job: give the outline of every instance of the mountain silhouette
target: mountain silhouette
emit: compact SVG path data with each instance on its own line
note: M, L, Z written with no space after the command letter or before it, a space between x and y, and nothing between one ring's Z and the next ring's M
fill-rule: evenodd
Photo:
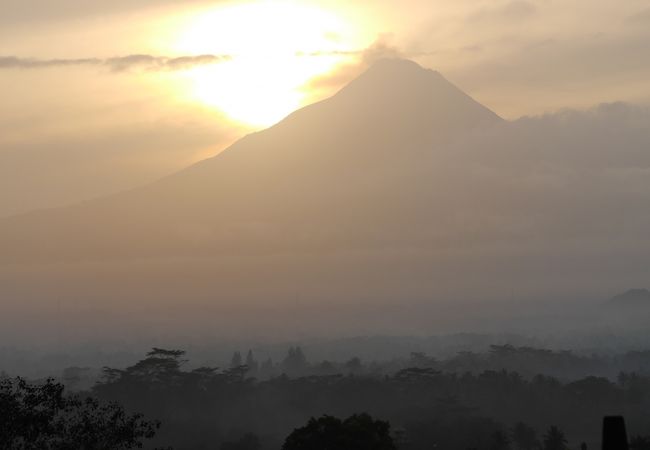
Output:
M282 251L312 251L335 248L378 248L394 245L420 245L430 239L441 207L437 199L444 187L439 182L439 160L444 158L444 148L463 134L500 123L501 118L459 90L438 73L401 59L381 60L331 98L297 111L271 128L245 137L223 152L153 184L75 206L35 212L0 220L0 262L56 261L268 253Z
M606 105L584 112L571 111L505 122L436 73L405 60L381 60L329 99L298 110L269 129L245 137L221 153L149 185L74 206L40 211L0 220L0 298L8 299L0 329L9 338L26 333L32 339L34 327L21 326L30 316L42 329L42 336L111 337L117 333L181 335L186 332L216 336L251 334L292 336L302 330L311 334L409 332L524 326L513 317L529 317L536 311L566 320L545 324L544 332L577 327L568 310L583 314L582 304L618 286L643 284L650 261L650 190L646 179L650 163L648 123L650 113L623 105ZM63 315L66 326L49 319Z
M611 306L624 307L622 308L633 307L650 307L650 290L643 288L636 289L631 289L623 293L614 296L609 302Z

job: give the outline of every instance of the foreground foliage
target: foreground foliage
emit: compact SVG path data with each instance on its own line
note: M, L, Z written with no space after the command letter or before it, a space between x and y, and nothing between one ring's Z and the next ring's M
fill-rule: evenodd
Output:
M153 438L160 423L145 420L141 414L127 414L123 408L115 403L102 403L91 397L86 398L65 395L64 386L50 379L41 384L30 384L21 378L0 380L0 449L7 450L121 450L142 447L144 440Z

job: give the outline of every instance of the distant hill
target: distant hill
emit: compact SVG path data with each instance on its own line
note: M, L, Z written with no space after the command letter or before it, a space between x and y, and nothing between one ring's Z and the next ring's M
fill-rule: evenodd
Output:
M630 307L650 307L650 290L643 288L639 289L631 289L625 292L615 296L608 302L613 306Z

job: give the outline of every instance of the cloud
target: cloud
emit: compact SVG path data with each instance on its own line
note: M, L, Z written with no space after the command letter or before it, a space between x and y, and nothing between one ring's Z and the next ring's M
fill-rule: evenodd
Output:
M428 56L438 53L435 51L426 51L404 50L392 43L392 34L388 33L381 33L378 37L372 44L365 48L350 50L337 50L306 52L297 52L296 56L318 57L325 56L342 56L359 57L363 64L370 65L378 60L386 58L411 58L421 56Z
M196 66L216 64L232 59L229 55L207 55L172 57L157 56L141 54L123 56L104 59L100 58L54 59L23 58L14 56L0 56L0 69L37 69L76 66L94 66L107 68L113 72L125 72L133 70L148 71L168 71L185 70Z
M381 59L388 58L399 58L405 56L396 46L390 43L391 38L391 34L381 34L375 42L363 51L361 55L364 63L371 64Z
M79 59L48 59L48 60L28 58L21 58L13 56L0 56L0 68L5 69L33 69L55 67L60 67L84 65L100 65L102 60L93 58Z
M330 95L361 74L370 66L379 60L389 58L403 58L407 59L435 55L437 51L404 50L392 43L392 33L383 33L368 47L361 49L342 51L324 51L305 53L297 53L298 56L316 57L325 56L344 56L352 58L332 71L312 78L302 87L307 91L312 93L317 92L314 98L319 99L326 95Z
M178 4L176 0L114 0L109 2L80 0L2 0L2 14L0 14L0 25L13 25L34 22L59 22L91 17L104 16L112 14L129 13L135 10L142 10L166 7ZM184 0L183 5L196 5L207 4L208 0ZM211 4L220 2L212 0Z
M587 35L568 40L557 40L549 39L522 45L519 51L511 54L505 59L489 61L487 64L498 68L498 78L502 80L512 77L526 77L527 82L538 82L547 84L568 81L583 84L618 75L625 70L645 74L650 68L650 64L645 56L650 40L650 34L646 35L612 36ZM513 80L506 80L509 84Z
M343 51L322 51L306 53L297 53L298 56L316 57L327 56L342 56L351 57L352 60L340 65L334 70L325 74L317 76L308 81L304 87L306 91L315 92L327 95L332 94L336 89L340 88L361 74L366 68L374 63L378 60L385 58L400 58L408 56L397 47L390 43L391 35L387 33L379 35L376 41L366 48Z
M534 16L537 12L537 7L531 2L523 0L514 0L497 7L489 8L482 8L468 17L471 22L499 20L520 20L527 19Z
M359 63L366 66L371 65L378 60L388 58L407 58L431 55L437 52L429 51L404 51L392 43L392 35L389 33L384 33L379 35L377 39L372 44L365 48L350 50L319 51L306 53L302 52L295 53L298 56L307 56L311 57L330 56L344 56L359 57Z

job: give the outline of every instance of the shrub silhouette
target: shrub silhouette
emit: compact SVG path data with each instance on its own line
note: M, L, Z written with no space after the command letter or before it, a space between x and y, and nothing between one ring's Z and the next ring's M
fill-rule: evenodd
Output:
M375 420L367 414L352 415L343 421L335 417L325 415L317 419L311 418L305 427L296 429L287 437L282 449L289 450L396 450L396 447L390 435L390 424L385 421Z

